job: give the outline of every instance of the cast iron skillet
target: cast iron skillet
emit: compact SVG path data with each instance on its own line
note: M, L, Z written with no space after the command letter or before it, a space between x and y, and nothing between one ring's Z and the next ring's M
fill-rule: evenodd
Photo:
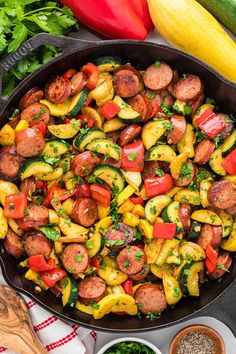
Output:
M37 72L30 75L17 87L8 99L0 98L0 109L1 125L5 124L9 116L17 105L21 97L33 86L43 86L52 75L62 73L71 67L78 67L98 56L109 55L117 55L142 68L146 67L158 59L166 61L181 73L195 73L203 79L206 87L205 91L209 97L215 98L220 105L220 111L227 113L236 113L236 85L224 79L212 69L198 60L175 49L162 45L139 41L124 41L118 40L110 41L88 42L71 38L53 36L46 34L39 34L25 43L13 54L0 63L0 81L6 71L13 67L17 61L36 48L44 44L54 45L63 49L63 54L42 67ZM16 290L29 296L38 302L46 309L65 319L90 328L102 330L127 332L132 331L152 330L176 323L201 310L222 294L236 281L236 264L234 260L230 273L225 274L221 282L212 281L204 285L201 289L201 298L185 298L174 309L170 308L164 312L160 318L153 321L144 318L110 315L96 321L90 316L73 309L69 310L63 308L59 299L49 292L45 293L35 293L33 283L25 280L17 266L17 262L12 256L8 255L1 242L0 247L0 259L4 277L8 284Z

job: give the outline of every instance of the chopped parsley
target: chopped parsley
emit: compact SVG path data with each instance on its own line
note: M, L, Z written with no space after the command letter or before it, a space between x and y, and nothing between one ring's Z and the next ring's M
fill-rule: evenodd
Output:
M39 230L49 239L53 241L57 241L58 240L60 236L60 232L53 226L55 225L51 225L49 224L49 225L41 226L40 225Z
M90 306L94 309L98 310L100 307L100 305L98 303L94 302L90 302L89 305Z
M129 161L134 162L135 162L138 157L138 154L137 153L133 153L129 155L127 156L129 157L127 157Z
M130 265L129 261L125 260L125 261L123 265L124 269L126 269L131 266Z
M192 107L187 105L185 105L184 108L184 114L186 115L190 115L192 111Z
M180 288L178 287L174 287L173 290L173 296L175 297L179 297L180 295Z
M152 206L151 208L150 206L150 214L155 215L157 213L157 209L156 206Z
M93 240L89 240L85 243L85 247L90 250L91 249L93 248Z
M120 246L124 244L125 242L125 240L105 240L105 245L109 247Z
M84 257L83 255L77 255L79 256L74 256L74 259L76 263L77 263L81 262Z
M138 251L136 252L134 257L135 261L139 261L142 257L144 253L140 250L141 251Z
M157 176L163 176L165 174L164 171L163 171L159 168L155 168L154 171L155 172Z
M180 172L180 176L179 179L181 180L185 177L188 181L192 176L193 171L193 167L187 163L185 162L183 162L181 166Z
M160 315L154 312L149 312L147 316L146 316L148 319L152 321L160 318Z
M159 68L161 66L161 62L158 60L154 62L153 66L157 68Z

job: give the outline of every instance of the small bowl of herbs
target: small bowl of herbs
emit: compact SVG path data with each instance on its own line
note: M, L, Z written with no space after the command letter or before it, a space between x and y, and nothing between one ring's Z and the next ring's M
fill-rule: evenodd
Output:
M98 354L151 354L162 354L160 350L153 344L146 340L141 339L141 338L130 337L127 337L123 338L119 338L112 341L103 346L97 353Z

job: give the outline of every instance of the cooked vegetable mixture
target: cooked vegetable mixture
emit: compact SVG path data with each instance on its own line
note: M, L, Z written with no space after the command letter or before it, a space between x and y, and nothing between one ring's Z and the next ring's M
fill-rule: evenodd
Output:
M111 312L143 316L154 319L169 306L175 305L185 296L199 297L202 283L209 279L218 279L231 269L232 257L229 252L236 252L236 150L235 146L236 136L232 115L218 112L215 102L204 95L204 85L201 78L193 74L179 76L178 72L165 63L158 60L143 71L138 70L118 57L100 57L78 69L71 68L60 76L52 77L44 88L34 87L22 97L18 107L0 131L0 204L0 236L8 253L18 259L25 278L35 283L37 291L51 291L61 299L63 306L71 307L99 319Z

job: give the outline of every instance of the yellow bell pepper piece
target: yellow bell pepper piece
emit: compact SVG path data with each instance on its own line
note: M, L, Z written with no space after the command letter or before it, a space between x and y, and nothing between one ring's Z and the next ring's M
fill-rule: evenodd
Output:
M136 315L138 311L137 306L135 303L135 299L131 296L126 294L112 294L105 296L103 299L98 302L98 304L97 308L93 310L93 315L95 319L99 319L103 317L112 311L121 312L119 311L124 311L128 313L130 315Z
M17 235L22 236L24 232L18 225L14 219L10 218L8 218L8 223L10 227Z
M120 285L125 281L129 278L128 277L127 274L124 273L119 270L114 269L109 266L106 266L104 263L102 267L100 266L98 270L98 275L105 281L107 285L113 286Z
M59 223L59 219L58 215L53 209L49 209L49 223L53 224L57 224Z
M144 250L146 255L147 255L147 264L151 264L155 263L156 260L164 243L164 239L153 238L151 242L149 244L145 244Z
M77 309L82 312L90 315L93 315L93 307L91 305L87 305L87 306L82 303L79 301L77 301L75 306L76 308Z
M108 216L108 214L110 209L108 206L107 208L100 205L99 204L97 208L98 210L98 217L100 220Z
M41 278L40 273L32 270L30 268L25 274L25 279L33 281L33 282L39 286L44 290L47 290L48 288L48 287Z
M65 210L66 214L71 217L73 213L73 208L75 201L71 198L69 198L63 202L62 205Z
M128 212L123 215L123 223L124 223L132 227L135 227L139 225L139 221L140 221L139 217L135 215L130 212Z
M106 133L116 131L127 126L128 125L124 123L117 118L114 118L110 120L104 122L103 127L103 131Z
M234 252L236 251L236 221L235 221L232 228L232 231L228 239L224 240L220 245L220 247L227 251Z
M0 180L0 202L3 206L4 205L5 199L5 197L11 194L18 193L19 191L17 186L11 182L3 181L5 180Z
M15 139L15 130L8 124L7 124L3 126L0 132L0 144L4 146L14 145Z
M63 249L62 247L62 243L59 241L55 241L54 244L55 253L58 254L62 253Z
M184 152L180 154L170 163L170 168L172 177L177 180L179 178L182 165L183 162L186 162L189 156L189 152Z
M8 231L8 224L7 219L3 214L3 210L4 209L0 208L0 239L6 238L5 237Z
M118 195L117 204L119 206L125 202L126 200L130 198L135 191L135 188L130 185L128 185L128 186L124 188L122 192Z
M88 229L83 227L83 226L73 223L68 219L61 217L59 219L59 226L62 233L67 236L75 236L84 235L88 233L89 231Z
M106 255L106 256L103 257L103 261L105 265L109 267L114 269L119 270L118 264L117 263L115 259L110 257Z
M99 232L103 234L104 234L104 229L108 229L113 223L112 217L110 216L108 216L102 219L98 222L97 223L95 228L95 232Z
M153 226L147 221L149 220L141 219L139 223L138 228L142 235L146 237L147 238L153 238Z
M134 203L132 203L129 199L125 201L118 209L118 213L120 214L124 214L133 210L134 206L135 206Z
M143 200L147 200L149 199L147 195L145 187L143 186L140 191L135 191L135 194L142 198Z
M137 215L142 218L145 218L145 210L143 206L139 204L136 204L133 209L132 212L133 214Z
M29 126L28 122L26 120L22 119L22 121L21 119L17 125L16 124L15 131L17 132L22 131L28 128Z
M200 197L202 206L205 208L209 205L208 196L208 191L211 186L211 182L206 179L200 182Z

